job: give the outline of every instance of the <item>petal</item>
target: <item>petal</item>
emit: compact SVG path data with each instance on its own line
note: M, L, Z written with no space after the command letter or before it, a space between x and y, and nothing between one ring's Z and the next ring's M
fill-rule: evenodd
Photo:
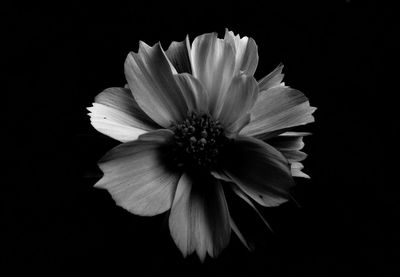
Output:
M302 163L298 162L293 162L291 165L291 170L292 176L297 177L310 178L310 176L301 171L304 167Z
M312 134L313 133L307 132L299 132L290 131L282 133L281 132L280 136L298 137L299 136L308 136Z
M231 132L233 132L235 134L239 133L250 121L250 115L251 114L247 113L241 117L231 126L230 131Z
M203 112L204 113L208 111L208 96L204 88L200 82L195 78L192 75L185 73L181 74L173 75L184 97L189 111Z
M168 58L178 73L191 73L191 66L190 62L189 53L190 45L188 35L185 40L180 42L175 41L171 43L168 49L165 53Z
M304 160L307 156L307 154L299 150L304 147L303 136L290 136L284 135L285 133L270 139L267 142L281 152L289 161L290 162L296 161L300 161Z
M160 127L145 113L141 109L137 103L130 90L127 88L112 87L105 90L94 98L96 103L105 105L118 110L122 111L127 114L132 116L137 121L138 127L147 130L152 130Z
M266 142L270 144L279 150L300 150L304 147L303 136L308 134L310 133L300 132L286 132L279 135L269 139Z
M117 205L122 207L137 215L150 216L162 213L171 208L173 198L180 176L177 172L173 172L165 166L165 159L167 152L165 146L173 136L172 132L168 130L156 130L143 135L143 139L139 139L134 141L122 144L109 151L99 162L99 166L105 175L97 182L95 186L100 188L107 189L115 201Z
M209 95L210 112L213 113L214 109L220 106L229 87L234 74L235 62L235 52L233 46L229 43L217 38L217 33L209 33L196 37L192 44L191 52L190 55L193 75L202 83Z
M285 157L278 151L268 144L257 139L249 137L237 136L221 153L219 164L221 167L212 174L216 177L228 181L234 182L243 191L261 205L266 206L276 206L286 201L289 197L289 190L294 184L291 174L289 164Z
M253 246L248 243L240 231L236 224L232 218L233 217L230 217L230 221L232 230L233 230L239 239L248 250L250 251L254 250Z
M172 73L170 64L166 56L159 43L151 47L141 41L138 53L131 52L127 57L125 64L125 74L130 88L138 104L144 112L162 127L169 127L173 122L180 121L187 113L187 109L184 97L178 87Z
M296 161L300 161L304 160L307 156L307 155L305 152L296 150L279 150L286 158L290 162Z
M88 108L91 121L91 123L95 129L102 133L122 142L125 142L137 139L137 137L147 131L161 128L139 108L129 89L114 87L116 88L108 88L95 97L95 102L92 106Z
M238 74L243 73L250 76L254 75L258 64L258 49L254 39L245 36L241 39L239 34L235 36L233 32L226 29L224 40L229 42L234 45L235 51L235 75Z
M146 130L132 126L133 121L131 117L124 113L120 111L101 104L93 103L93 106L88 108L90 112L89 114L92 126L98 131L110 137L122 142L126 142L134 140L140 135L147 132Z
M304 147L303 136L310 135L310 133L300 132L286 132L266 141L280 151L288 160L291 164L292 175L296 177L301 177L310 178L309 176L301 171L303 165L299 162L303 160L307 157L307 154L301 151L300 150Z
M233 78L232 82L229 88L225 98L214 116L221 122L227 131L235 132L236 130L232 127L237 127L236 122L247 114L250 110L254 104L257 98L258 92L258 86L256 81L253 77L242 74Z
M282 72L284 66L282 65L284 64L280 64L270 73L259 81L259 85L260 91L264 91L277 86L281 85L284 75Z
M258 191L262 189L258 189L248 188L245 189L239 185L235 184L235 180L231 177L221 171L214 171L211 173L214 177L229 183L233 184L233 186L238 186L244 193L248 195L255 201L259 204L265 207L275 207L280 205L285 202L287 202L289 197L291 197L290 195L284 196L286 197L282 197L269 193L271 192L265 192L261 193ZM240 195L233 189L237 195L238 194L242 199L242 195Z
M234 192L250 206L257 214L263 222L267 227L269 229L272 231L273 231L270 225L269 224L255 206L244 192L237 187L238 186L233 185L232 187Z
M268 136L268 134L274 131L306 124L314 121L312 114L315 110L315 108L310 106L309 102L305 95L299 91L285 86L276 86L260 94L256 102L251 111L251 122L241 130L241 134L249 136L256 136L261 139Z
M219 181L210 176L194 176L184 173L179 181L178 186L171 211L169 221L170 232L174 241L184 256L195 252L203 262L207 253L212 257L217 256L226 246L229 242L231 229L230 224L230 218L224 194L221 185Z

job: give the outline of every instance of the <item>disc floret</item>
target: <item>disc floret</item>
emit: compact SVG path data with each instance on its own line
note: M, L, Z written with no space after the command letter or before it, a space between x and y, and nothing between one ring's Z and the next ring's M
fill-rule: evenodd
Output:
M171 128L174 132L174 159L177 163L177 166L192 165L209 168L214 166L217 162L219 153L226 143L227 143L228 139L225 135L223 128L220 122L214 119L208 114L199 114L192 112L182 121L172 126Z

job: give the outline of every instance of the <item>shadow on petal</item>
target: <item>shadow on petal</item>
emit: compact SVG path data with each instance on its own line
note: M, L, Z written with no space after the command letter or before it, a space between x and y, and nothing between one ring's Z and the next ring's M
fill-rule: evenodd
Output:
M249 137L238 136L234 141L225 148L221 154L219 168L213 172L214 176L220 179L232 182L239 186L243 191L259 204L265 206L276 206L288 200L289 196L289 190L294 184L290 170L290 166L286 158L277 150L268 144L257 139Z
M169 223L171 234L176 244L184 256L196 252L201 261L204 261L207 253L212 257L216 257L229 243L231 229L229 213L223 190L219 181L208 174L201 174L194 172L190 172L182 175L179 181L178 186L169 218Z

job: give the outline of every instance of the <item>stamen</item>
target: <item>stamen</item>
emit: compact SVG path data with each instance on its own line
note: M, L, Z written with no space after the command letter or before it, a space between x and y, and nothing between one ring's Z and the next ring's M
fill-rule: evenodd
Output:
M171 128L174 132L174 139L173 158L177 166L193 166L209 168L216 165L221 148L223 148L229 140L225 135L222 127L220 123L209 115L205 114L190 113L186 119L172 126Z

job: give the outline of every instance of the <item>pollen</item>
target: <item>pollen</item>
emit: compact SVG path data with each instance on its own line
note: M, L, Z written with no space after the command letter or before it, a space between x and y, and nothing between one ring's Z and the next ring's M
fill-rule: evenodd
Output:
M219 153L229 140L225 135L223 128L219 121L213 119L209 114L204 114L190 113L185 120L173 125L171 129L174 131L174 149L173 158L178 166L195 166L207 168L211 168L217 164Z

